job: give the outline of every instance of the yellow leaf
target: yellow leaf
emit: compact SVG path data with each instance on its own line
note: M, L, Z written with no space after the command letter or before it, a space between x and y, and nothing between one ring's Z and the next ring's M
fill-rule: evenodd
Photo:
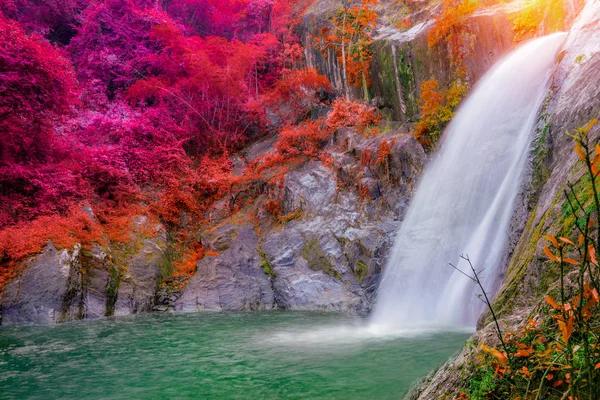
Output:
M548 246L544 246L544 252L548 258L554 261L560 262L560 258L559 258L552 253L549 249Z
M599 121L598 118L594 118L596 119L592 119L585 127L584 130L587 132L593 128L598 122Z
M556 238L556 237L549 235L544 235L543 237L548 240L552 243L554 247L559 247L559 244Z
M578 155L580 159L585 161L586 159L586 155L581 145L579 144L577 144L574 149L575 151Z

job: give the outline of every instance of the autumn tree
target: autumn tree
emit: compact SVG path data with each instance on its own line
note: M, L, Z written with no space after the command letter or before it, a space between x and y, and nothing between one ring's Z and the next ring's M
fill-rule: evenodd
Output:
M47 169L43 166L47 163L60 163L70 151L67 143L54 131L53 126L65 116L70 114L77 97L75 74L71 63L52 46L36 34L29 36L16 23L0 18L0 97L0 201L5 209L0 215L0 225L11 222L22 212L33 215L60 208L64 205L64 198L70 197L65 193L57 193L57 188L68 186L75 183L75 179L69 171L59 167ZM41 175L46 175L46 179L40 179Z
M341 64L345 97L349 102L350 96L350 86L362 87L365 98L368 98L368 88L370 84L368 71L372 57L372 39L371 34L376 26L377 14L373 9L379 0L370 0L354 1L350 0L342 3L341 7L329 17L331 23L330 27L322 28L320 40L316 43L320 51L327 56L331 48Z
M435 17L435 23L428 35L428 44L431 49L442 44L446 44L449 50L450 60L453 65L457 77L465 80L467 73L466 67L464 63L465 51L465 46L462 44L467 41L466 36L468 33L466 21L480 5L479 0L444 0L441 14Z

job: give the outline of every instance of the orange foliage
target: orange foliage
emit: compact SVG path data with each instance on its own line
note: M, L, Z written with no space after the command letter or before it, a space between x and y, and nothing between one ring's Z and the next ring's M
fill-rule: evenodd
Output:
M465 23L467 18L481 5L477 0L445 0L443 4L442 14L435 18L435 24L428 35L428 45L433 48L444 41L449 45L451 60L455 66L458 75L462 77L466 76L466 68L463 61L464 57L464 48L462 44L467 27Z
M275 200L269 200L265 202L264 206L266 211L272 216L277 217L281 215L282 211L282 206L281 201Z
M363 131L366 127L376 125L380 123L382 118L377 110L364 104L353 101L348 101L344 99L338 99L333 104L333 108L326 121L327 125L331 128L336 129L343 127L355 127Z
M324 124L322 119L315 121L308 121L301 125L294 127L286 127L282 129L279 140L275 143L275 147L280 154L292 156L302 155L309 156L317 156L323 145L330 136L331 132Z
M195 272L197 267L197 263L205 256L205 251L203 247L198 243L196 243L187 250L180 261L174 264L174 269L175 271L174 276L180 277L184 277L188 278L192 276Z
M370 63L373 55L371 49L372 43L371 32L375 28L378 15L373 9L379 0L364 0L360 1L353 1L337 10L330 18L334 29L326 28L322 29L321 36L316 45L319 50L325 57L329 57L329 48L333 50L340 63L346 65L347 84L359 87L364 84L370 87L369 72Z
M510 20L513 24L512 29L515 35L514 39L517 43L528 39L534 36L545 24L551 32L565 29L565 10L562 2L558 1L534 0L528 0L525 7L517 13L510 16Z
M467 87L459 80L454 81L448 90L440 90L438 81L434 78L422 83L420 90L421 93L419 103L421 116L419 121L416 126L414 135L421 144L427 149L432 149L434 145L440 137L443 130L453 117L455 113L454 111L467 92Z
M132 241L131 230L133 218L142 211L138 208L134 207L130 209L114 210L110 212L101 210L96 210L95 220L79 208L74 208L65 216L54 215L44 216L30 222L25 222L3 229L0 234L0 288L20 272L16 269L19 261L39 253L49 241L58 249L72 248L76 244L81 244L84 248L88 248L95 244L104 246L112 242L126 243Z
M314 68L306 68L304 69L291 71L285 74L275 85L274 89L265 96L264 102L266 107L275 110L283 120L290 121L295 121L307 118L311 110L319 104L318 93L323 90L328 92L332 91L330 83L326 76L319 74Z

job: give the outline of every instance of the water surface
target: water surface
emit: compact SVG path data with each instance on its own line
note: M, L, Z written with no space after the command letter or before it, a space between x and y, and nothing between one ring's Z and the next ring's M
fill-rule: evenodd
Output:
M89 322L79 322L43 327L0 328L0 398L57 398L70 399L93 398L198 398L273 399L277 398L318 399L401 398L413 382L444 362L461 347L469 334L463 331L409 330L383 335L368 329L363 322L351 317L333 314L287 312L156 315Z

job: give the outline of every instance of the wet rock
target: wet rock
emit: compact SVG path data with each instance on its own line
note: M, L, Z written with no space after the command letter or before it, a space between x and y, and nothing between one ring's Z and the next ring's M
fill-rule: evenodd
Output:
M322 212L323 207L332 203L336 193L336 185L335 176L324 166L320 163L310 163L299 171L288 174L285 179L284 199L283 202L284 213L290 213L300 209L305 213L311 215L315 215Z
M355 311L359 308L361 301L361 294L356 286L353 291L352 282L344 277L348 272L343 265L336 262L342 257L341 250L334 238L328 235L317 237L307 229L306 225L297 225L296 228L285 229L278 234L271 235L262 243L262 247L276 275L273 281L273 287L277 301L280 307L287 309L300 310L326 310Z
M276 307L275 298L271 284L271 278L265 274L264 269L261 265L263 261L258 250L258 236L251 225L238 226L231 224L226 224L211 235L213 241L222 251L217 257L207 256L198 263L196 274L191 278L186 286L182 295L175 304L175 310L187 312L192 311L210 310L214 311L229 310L241 311L271 309Z

